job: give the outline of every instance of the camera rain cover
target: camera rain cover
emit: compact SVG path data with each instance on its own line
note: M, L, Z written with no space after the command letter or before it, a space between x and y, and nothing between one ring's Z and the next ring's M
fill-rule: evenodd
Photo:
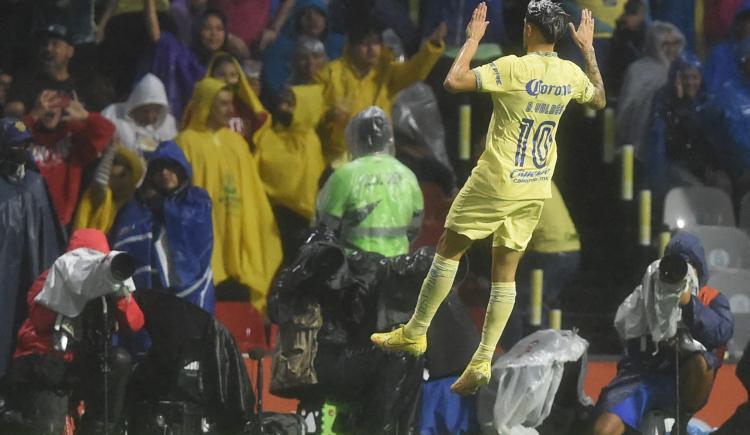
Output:
M113 260L123 252L115 251L105 254L90 248L78 248L57 258L49 272L42 290L35 299L36 302L55 312L62 314L68 317L76 317L82 312L87 302L91 300L114 292L124 285L131 292L136 289L131 277L123 281L116 279L111 268Z

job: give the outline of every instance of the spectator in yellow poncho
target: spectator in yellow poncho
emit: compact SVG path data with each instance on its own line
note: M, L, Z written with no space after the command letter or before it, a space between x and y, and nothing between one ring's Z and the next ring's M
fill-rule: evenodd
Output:
M324 97L329 107L323 124L320 130L326 161L336 166L349 160L346 144L344 138L344 129L353 116L370 106L380 106L390 117L392 106L398 92L416 82L425 79L444 51L444 40L448 27L442 22L429 39L414 56L402 63L396 62L391 52L384 48L379 30L373 25L354 26L348 35L348 42L342 57L331 62L317 74L316 81L324 86Z
M97 167L93 182L84 194L79 203L74 220L74 229L85 228L96 228L105 233L109 231L119 210L133 195L144 173L144 164L140 157L133 151L121 145L110 145L103 155Z
M299 234L310 225L315 213L315 204L320 178L326 166L323 156L321 144L315 129L323 115L324 104L321 85L298 85L283 91L275 100L273 112L273 126L263 126L254 136L257 146L260 173L282 231L285 256L288 260L294 257L298 248Z
M205 78L196 84L190 105L192 112L188 127L177 136L176 141L183 150L193 168L193 184L206 189L213 202L214 247L212 261L215 284L231 278L251 288L251 302L260 310L265 310L266 298L271 282L282 259L281 247L278 229L257 168L257 163L244 139L226 127L232 111L233 95L224 82L213 78Z

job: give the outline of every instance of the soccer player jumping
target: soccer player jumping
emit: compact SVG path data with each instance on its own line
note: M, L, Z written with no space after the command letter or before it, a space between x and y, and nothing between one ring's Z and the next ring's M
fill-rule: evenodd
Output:
M509 55L473 69L469 66L487 26L485 3L478 5L466 30L466 40L443 84L449 92L490 92L494 107L487 134L486 147L471 175L455 199L446 219L445 230L439 241L432 265L423 283L414 314L406 324L390 332L373 334L371 340L383 349L405 351L418 356L427 348L426 332L437 309L452 287L459 260L473 242L493 234L491 291L479 346L463 373L451 388L457 394L470 395L489 382L491 375L491 359L515 302L515 275L518 263L538 222L545 198L551 197L550 185L557 157L555 135L562 112L571 99L597 109L605 107L605 93L593 46L594 21L590 10L583 10L578 28L568 23L572 38L582 52L586 65L586 74L574 63L558 58L553 46L564 33L568 16L560 6L549 0L530 1L525 17L523 37L527 54L521 57Z

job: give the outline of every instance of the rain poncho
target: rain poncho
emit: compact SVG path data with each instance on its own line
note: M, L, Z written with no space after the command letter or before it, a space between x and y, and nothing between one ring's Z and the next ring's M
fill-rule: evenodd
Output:
M654 94L666 83L669 67L669 62L662 52L662 41L671 34L684 42L684 38L675 26L664 22L654 21L647 30L644 46L644 56L629 66L619 96L616 119L616 141L618 145L632 144L635 148L635 156L641 161L646 159L645 153L650 110Z
M741 76L724 84L708 106L706 110L705 123L712 128L707 129L710 141L717 149L717 155L721 157L720 163L728 168L732 176L739 176L750 167L750 130L748 126L750 122L750 78Z
M322 189L318 197L317 208L318 220L336 232L343 243L361 250L380 253L385 256L393 256L408 253L410 235L415 236L420 226L423 209L423 197L415 175L391 155L393 147L392 130L386 114L380 108L370 107L356 116L347 126L346 133L351 153L355 160L342 166L334 172Z
M113 248L130 253L136 259L136 271L133 278L138 289L164 289L210 312L214 311L214 289L210 264L213 245L213 231L211 221L211 200L205 190L191 185L192 169L181 150L174 142L169 141L161 144L150 161L168 160L178 164L184 169L187 179L173 192L163 199L159 212L154 211L140 192L121 209L110 235Z
M205 68L189 48L184 45L173 35L167 32L161 32L161 37L151 52L144 55L140 61L139 70L141 75L151 72L162 81L166 90L170 110L176 119L180 119L184 109L191 97L194 85L205 73Z
M276 95L285 87L292 73L291 61L293 57L299 35L298 29L301 12L311 7L320 10L328 19L328 6L324 0L296 0L294 13L277 38L264 52L263 65L261 80L268 95ZM338 33L327 31L321 37L327 55L330 60L340 58L346 37ZM330 30L330 21L327 26Z
M211 265L216 284L232 277L252 289L252 303L263 311L267 293L274 275L281 262L282 256L280 237L273 213L257 169L257 163L244 139L227 128L210 130L207 125L209 114L215 97L225 86L223 82L212 78L206 78L197 83L191 105L193 111L188 127L179 134L176 141L182 149L193 168L193 183L207 191L213 202L214 247Z
M284 206L311 221L315 213L315 203L319 185L319 179L325 167L321 145L315 129L323 114L322 85L301 85L290 88L296 100L292 121L288 127L280 124L263 128L256 135L260 174L271 202Z
M134 192L144 173L143 162L134 152L121 146L105 151L102 161L108 158L107 154L111 152L125 160L131 168L131 177L132 189L126 197L115 199L109 184L109 173L107 173L106 185L91 185L86 191L79 202L74 221L73 229L86 228L95 228L108 233L120 209L130 198ZM100 181L95 179L94 184Z
M116 128L116 142L148 158L160 142L173 139L177 133L174 117L169 112L169 105L165 88L163 84L155 75L148 73L137 83L126 102L113 104L103 110L101 114L114 123ZM144 126L138 125L131 115L134 108L149 104L155 104L162 108L157 122L153 125Z
M444 44L438 46L430 42L424 44L418 53L403 63L396 63L388 50L384 49L379 63L362 77L353 64L349 54L344 54L341 58L331 62L317 74L316 82L324 85L324 99L329 105L344 111L353 116L369 106L379 106L390 116L392 106L398 92L415 82L425 79L444 51ZM342 158L346 159L346 147L343 128L338 125L324 125L320 132L326 161L340 163Z
M256 143L254 137L258 130L270 124L270 117L250 85L242 67L233 55L231 58L232 62L239 73L239 82L234 86L229 86L234 95L234 105L235 115L229 121L229 128L242 136L250 143L254 145ZM212 59L209 65L204 78L212 76L217 59L224 56L232 56L224 52L218 52ZM191 107L188 104L183 117L183 126L189 125L192 111Z
M12 353L15 334L26 315L27 308L24 296L36 278L40 274L53 263L59 254L63 245L59 235L58 222L41 176L35 171L27 170L24 177L16 182L0 175L0 256L3 260L0 266L0 296L3 302L0 306L0 378L4 375Z
M737 79L740 75L737 60L737 52L740 41L738 41L735 35L731 35L730 38L715 45L712 49L705 62L704 81L709 92L715 93L720 91L722 87L726 82ZM744 0L737 10L737 14L743 13L744 14L750 13L750 0Z
M688 172L698 179L704 179L705 168L716 166L714 153L707 138L706 126L702 119L708 100L704 85L695 98L678 97L675 86L678 74L685 70L695 69L701 71L700 61L693 55L685 52L671 66L667 83L654 97L651 113L651 124L648 132L647 157L645 163L650 188L663 195L668 189L676 184L677 174L672 175L673 165Z

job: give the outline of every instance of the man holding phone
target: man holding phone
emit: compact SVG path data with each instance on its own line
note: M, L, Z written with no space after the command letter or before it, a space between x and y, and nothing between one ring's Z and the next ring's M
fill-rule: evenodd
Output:
M114 125L98 113L88 112L78 100L63 91L43 90L30 112L24 119L24 123L31 128L34 143L30 148L31 155L46 183L60 224L67 227L71 222L81 188L83 171L86 165L97 159L100 154L111 140L114 132Z

